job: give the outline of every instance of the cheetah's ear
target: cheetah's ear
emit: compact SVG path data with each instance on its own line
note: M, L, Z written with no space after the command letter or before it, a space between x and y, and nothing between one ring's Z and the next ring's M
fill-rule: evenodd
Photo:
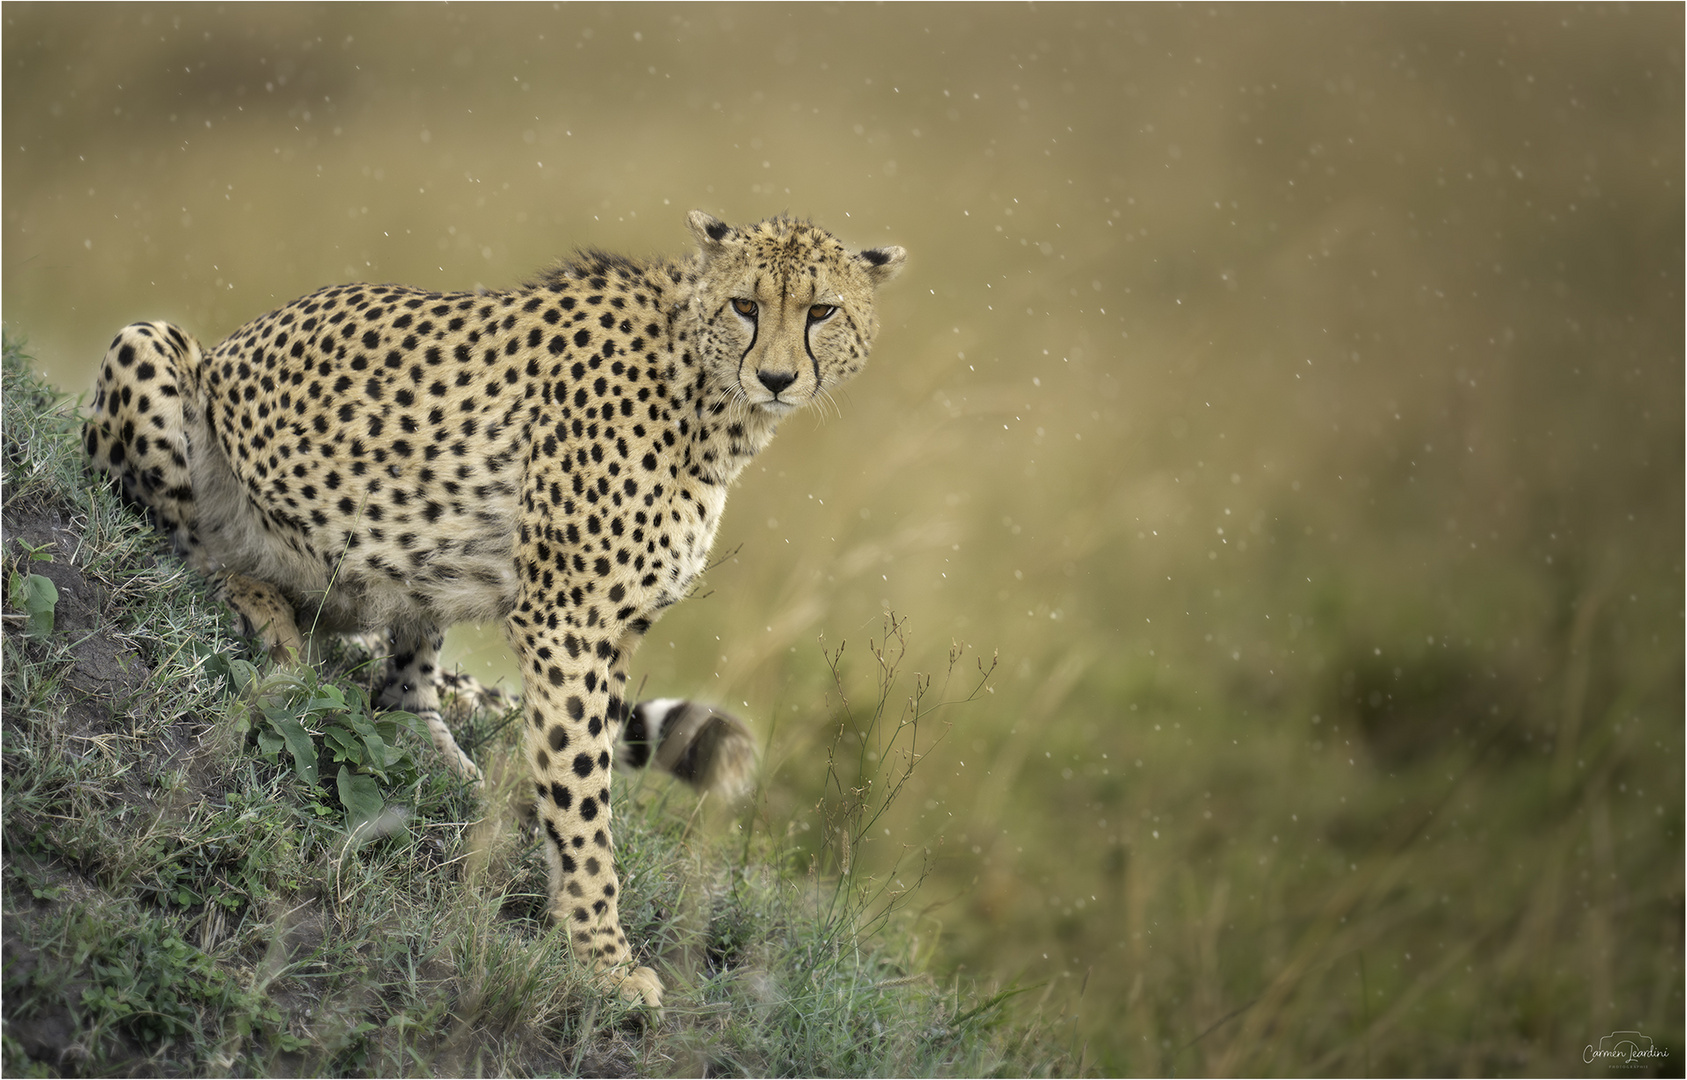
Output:
M737 239L736 231L726 223L701 210L694 210L688 215L687 223L702 250L708 258L712 258L722 252Z
M887 246L863 251L854 257L863 264L871 283L876 286L883 284L892 278L900 271L906 260L906 250L899 246Z

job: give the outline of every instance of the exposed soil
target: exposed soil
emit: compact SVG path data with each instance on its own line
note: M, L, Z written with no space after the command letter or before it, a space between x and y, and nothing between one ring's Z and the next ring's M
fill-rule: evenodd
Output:
M58 592L54 623L54 637L69 641L73 662L65 675L65 685L77 693L69 711L74 733L85 735L111 721L111 703L123 701L140 692L153 671L140 655L114 636L105 614L110 599L106 589L85 575L75 560L81 546L81 534L59 509L34 506L15 507L8 505L0 516L0 540L10 554L24 546L34 549L50 546L51 561L30 561L30 571L52 580ZM18 623L10 620L6 623L6 646L29 648Z

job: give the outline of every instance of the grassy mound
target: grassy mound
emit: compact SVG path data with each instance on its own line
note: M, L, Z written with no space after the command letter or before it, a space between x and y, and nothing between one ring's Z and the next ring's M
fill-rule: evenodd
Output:
M854 876L846 851L883 803L846 796L838 806L842 874L784 873L792 854L749 816L737 821L660 782L621 784L616 811L626 924L669 984L668 1008L657 1018L602 997L543 923L544 862L519 818L518 778L499 771L518 729L507 716L473 716L461 729L464 745L490 772L484 800L463 789L401 717L372 715L367 706L373 666L351 646L342 647L318 673L263 672L198 577L163 552L159 535L81 468L75 408L35 378L12 340L4 353L4 990L3 1069L6 1074L493 1074L1026 1075L1065 1071L1075 1065L1036 1028L1016 1027L1002 1016L1003 993L985 1000L933 984L895 907L908 894ZM858 777L840 795L875 789Z

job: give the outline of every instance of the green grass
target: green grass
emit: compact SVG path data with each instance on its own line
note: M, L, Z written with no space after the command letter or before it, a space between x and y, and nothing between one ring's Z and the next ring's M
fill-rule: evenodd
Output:
M628 928L662 971L671 993L659 1018L602 997L542 921L545 885L541 857L518 817L502 753L518 728L502 716L474 716L463 738L493 778L483 803L454 780L401 718L368 715L369 666L353 646L334 648L322 673L263 673L198 579L161 551L159 536L81 469L74 407L38 381L9 337L3 364L7 607L4 643L4 1071L9 1075L158 1074L485 1074L1020 1075L1073 1071L1061 1029L1009 1019L1007 991L981 997L956 980L941 985L924 970L931 951L904 910L918 889L869 875L850 858L912 773L936 698L917 676L901 713L896 629L873 651L877 680L853 708L838 655L831 655L836 707L823 845L798 849L761 809L718 811L664 782L621 784L616 813Z

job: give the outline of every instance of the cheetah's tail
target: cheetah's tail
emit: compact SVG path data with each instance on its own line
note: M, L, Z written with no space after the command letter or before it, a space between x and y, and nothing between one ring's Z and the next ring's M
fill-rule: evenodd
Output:
M628 710L615 750L616 765L630 769L642 769L654 765L698 789L735 800L747 795L755 784L758 760L757 744L750 728L735 715L683 699L652 699L637 704ZM518 695L504 689L486 686L473 677L457 672L440 672L437 677L446 719L459 723L478 710L502 711L513 705Z
M634 769L653 764L697 788L735 800L748 794L755 784L758 755L753 733L741 719L712 707L681 699L651 699L633 706L624 725L616 760Z

